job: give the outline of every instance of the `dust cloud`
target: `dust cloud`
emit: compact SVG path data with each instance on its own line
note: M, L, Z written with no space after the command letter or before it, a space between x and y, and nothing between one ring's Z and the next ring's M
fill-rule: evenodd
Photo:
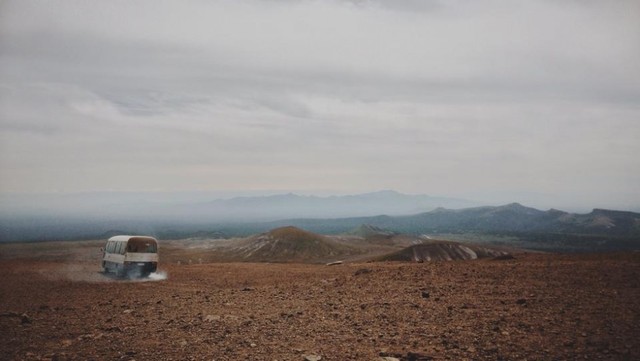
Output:
M168 273L164 271L155 272L144 278L119 278L112 274L104 273L101 268L91 264L66 264L61 266L41 269L39 273L46 279L53 281L67 280L73 282L99 283L106 282L147 282L162 281L168 279Z
M153 273L152 273L148 276L149 277L131 280L129 281L140 282L145 282L162 281L168 279L168 275L167 272L161 271Z

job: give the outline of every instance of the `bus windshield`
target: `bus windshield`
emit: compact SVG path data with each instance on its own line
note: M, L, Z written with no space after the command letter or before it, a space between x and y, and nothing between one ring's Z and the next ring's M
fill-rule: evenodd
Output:
M134 253L157 253L157 244L155 241L147 239L137 239L133 238L129 240L126 251Z

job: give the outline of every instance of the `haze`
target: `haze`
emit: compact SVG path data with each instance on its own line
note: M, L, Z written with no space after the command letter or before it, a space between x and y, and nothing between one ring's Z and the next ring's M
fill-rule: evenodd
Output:
M640 210L640 3L636 1L247 1L85 1L39 2L21 0L0 2L0 191L5 194L29 194L100 192L212 192L216 194L272 194L289 190L303 194L351 194L389 189L405 193L456 197L494 204L518 202L537 207L585 210L595 207Z

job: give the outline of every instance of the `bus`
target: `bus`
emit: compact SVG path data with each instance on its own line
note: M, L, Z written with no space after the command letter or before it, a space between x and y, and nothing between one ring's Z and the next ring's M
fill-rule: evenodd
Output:
M151 273L156 271L159 259L158 250L158 243L155 238L147 236L139 236L119 235L108 239L103 251L102 267L105 273L113 273L119 277L127 277L132 278L147 277Z

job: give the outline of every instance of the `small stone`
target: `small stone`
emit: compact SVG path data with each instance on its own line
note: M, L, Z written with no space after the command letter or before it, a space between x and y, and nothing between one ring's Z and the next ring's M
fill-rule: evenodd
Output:
M32 323L32 319L25 313L24 313L20 316L21 320L21 324L28 324Z
M214 322L222 320L220 319L222 318L218 315L207 315L204 319L205 322Z
M409 352L406 357L407 360L418 361L429 361L434 359L430 356L418 353L410 352Z
M356 271L354 275L359 276L357 275L367 274L372 272L372 270L367 268L361 268Z
M109 332L123 332L123 331L120 327L116 326L111 326L113 327L109 327L103 328L104 331Z
M318 355L305 355L304 358L305 361L318 361L322 360L322 357Z
M257 344L253 343L252 344L251 342L250 347L253 348L257 347Z
M430 292L425 290L424 289L421 293L422 298L426 298L425 299L430 297Z
M73 342L74 341L66 339L68 340L63 340L61 343L63 348L64 347L70 347L68 346L72 345Z
M519 299L515 302L518 303L516 304L523 305L527 303L527 300L523 298Z

